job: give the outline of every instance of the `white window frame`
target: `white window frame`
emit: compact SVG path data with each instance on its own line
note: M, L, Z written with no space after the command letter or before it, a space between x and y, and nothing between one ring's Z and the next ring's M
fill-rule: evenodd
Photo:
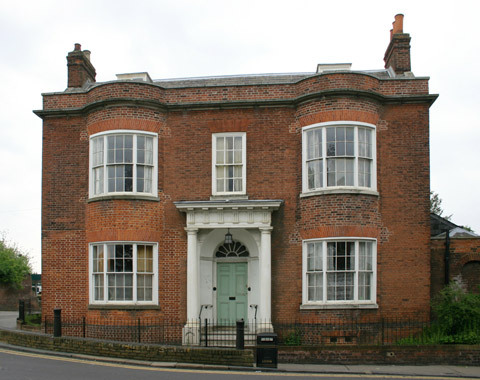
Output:
M302 249L302 309L343 308L377 308L376 300L377 288L377 240L373 238L355 237L336 237L330 238L311 239L303 240ZM330 242L355 242L354 273L354 295L353 300L327 300L327 291L327 244ZM321 301L310 301L308 298L308 281L307 277L308 267L308 243L318 243L322 244L322 255L323 261L322 265L323 281L323 296ZM360 242L368 242L372 243L372 267L371 290L371 300L359 300L358 294L359 286L358 282L359 274L359 251L358 247Z
M135 130L113 130L94 134L89 137L89 198L99 198L107 196L116 196L157 197L158 195L158 134L150 132ZM133 140L133 174L132 179L133 183L133 187L132 191L122 191L108 192L107 166L107 145L106 143L107 137L114 135L130 135L135 136ZM151 192L136 192L137 172L137 136L153 137L153 152L152 187ZM104 145L103 154L103 191L98 194L95 194L95 184L93 166L93 150L94 139L103 136Z
M246 195L246 168L247 164L246 159L246 132L233 132L229 133L216 133L212 134L212 195ZM217 166L216 161L216 144L217 137L242 137L242 191L217 191L217 181L216 170Z
M158 305L158 243L151 242L113 241L107 241L105 242L93 242L89 244L89 304L94 305ZM133 245L133 268L131 273L133 274L133 300L121 301L116 300L110 301L108 299L108 253L107 246L110 245ZM137 245L148 245L153 246L153 265L152 288L152 301L137 301ZM103 245L104 258L103 271L103 289L104 293L103 300L95 300L94 274L98 274L93 272L93 247ZM126 272L117 272L120 274Z
M376 126L372 124L368 123L352 121L337 121L333 122L316 123L302 128L302 192L301 196L308 196L318 194L337 192L350 192L371 194L378 195L377 190L376 165ZM327 186L327 145L326 132L328 127L354 127L354 157L354 182L353 186ZM311 189L308 186L308 179L307 148L307 132L315 129L322 130L322 161L323 171L322 186ZM363 187L358 185L358 161L359 159L358 128L368 128L372 130L371 185L370 187Z

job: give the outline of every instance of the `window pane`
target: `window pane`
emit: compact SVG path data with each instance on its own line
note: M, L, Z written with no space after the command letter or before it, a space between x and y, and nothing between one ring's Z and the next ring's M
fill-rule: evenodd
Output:
M131 149L125 149L124 157L124 161L127 163L132 163L133 161L133 150Z
M153 190L153 168L151 167L146 167L145 170L145 192L147 192L151 193Z
M141 245L138 245L137 248L137 271L140 272L145 272L146 268L145 253L145 246Z
M361 273L363 272L359 273L359 287L358 294L359 300L371 300L371 280L372 274L370 273Z
M151 137L146 137L145 140L146 144L145 151L145 163L149 165L153 165L153 138Z
M216 169L216 175L217 179L223 179L225 175L225 167L223 166L217 166Z
M132 192L133 190L133 182L131 178L129 179L125 179L125 191L128 192Z
M97 137L92 140L92 158L93 160L92 165L93 167L104 164L103 163L103 152L104 148L103 146L104 142L103 137Z
M234 137L234 149L237 150L241 151L242 149L242 137L238 136Z
M115 151L115 163L123 163L124 161L124 153L123 148L117 148Z
M117 135L115 138L115 146L116 150L122 150L124 146L124 135Z
M234 191L238 192L242 191L242 180L240 179L235 179L234 182Z
M104 181L104 174L103 176L104 171L102 170L104 170L103 166L93 169L93 180L94 182L93 187L93 191L95 195L103 193Z
M230 178L227 178L226 182L225 180L226 191L233 192L234 190L234 180Z
M114 163L115 161L115 136L108 136L107 139L107 163Z
M322 301L323 299L323 274L321 273L310 273L307 275L308 297L308 301Z
M123 165L124 169L124 174L125 178L132 178L133 176L133 165Z
M334 129L336 133L336 138L335 136L336 141L340 141L344 142L345 140L345 128L343 127L336 127L338 128L334 128Z
M354 140L354 127L347 127L346 130L346 141L353 142Z
M222 151L217 150L216 153L216 163L219 164L223 164L224 162L224 153L223 149Z
M345 155L348 156L353 156L355 155L354 150L354 143L352 142L347 142L346 145L346 151Z
M317 160L319 161L310 161L307 166L308 170L308 188L310 189L314 189L318 188L322 186L322 160Z
M311 130L307 132L307 159L321 158L322 154L322 131L321 129L317 129L315 130Z
M137 150L145 150L145 136L137 136Z
M234 166L234 171L233 173L234 177L238 178L242 178L242 171L243 167L238 165L236 166Z
M102 274L98 274L94 275L94 300L99 301L103 301L104 299L104 275Z
M336 137L335 128L327 128L326 134L327 136L327 142L334 142L336 141Z
M234 163L242 163L242 151L235 151L234 154Z
M137 162L141 164L145 163L145 151L143 150L137 150Z

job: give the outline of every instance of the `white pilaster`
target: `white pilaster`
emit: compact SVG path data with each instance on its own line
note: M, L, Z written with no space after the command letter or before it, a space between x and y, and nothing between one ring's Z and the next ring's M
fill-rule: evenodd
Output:
M187 242L188 246L187 247L187 321L195 321L198 319L199 307L199 259L197 251L197 238L198 228L185 227L188 237Z
M261 237L261 243L259 259L259 273L260 277L259 282L260 286L259 293L260 293L259 300L259 319L263 322L270 322L271 318L271 235L272 227L260 227Z

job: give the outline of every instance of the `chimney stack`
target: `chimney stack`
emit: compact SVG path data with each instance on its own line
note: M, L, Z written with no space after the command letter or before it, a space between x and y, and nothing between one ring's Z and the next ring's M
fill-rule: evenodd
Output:
M69 52L67 57L68 75L68 88L79 88L83 87L86 82L95 82L96 72L94 67L90 61L90 51L86 50L82 51L80 43L75 43L73 51Z
M404 14L396 14L392 29L390 32L390 42L384 55L385 69L391 67L396 74L403 74L406 72L411 72L410 47L410 41L411 39L409 34L403 32L403 22Z

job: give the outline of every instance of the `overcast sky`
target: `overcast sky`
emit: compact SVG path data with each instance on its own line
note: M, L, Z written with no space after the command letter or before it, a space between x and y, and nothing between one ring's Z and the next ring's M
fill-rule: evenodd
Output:
M383 68L383 59L395 13L405 14L404 31L411 34L412 70L416 76L430 76L430 92L441 94L430 110L431 189L440 194L446 215L453 214L452 221L460 225L467 225L480 233L479 193L480 189L480 27L478 22L480 1L367 1L314 1L247 1L160 1L66 1L62 0L20 1L0 0L0 76L2 87L0 102L0 161L2 172L0 179L0 229L9 241L31 256L35 272L40 272L41 232L41 163L42 121L31 112L42 107L41 92L64 91L67 81L66 55L77 42L92 52L91 60L97 70L97 81L114 80L117 73L148 71L153 79L200 76L264 73L314 72L318 63L351 62L353 70L376 69Z

